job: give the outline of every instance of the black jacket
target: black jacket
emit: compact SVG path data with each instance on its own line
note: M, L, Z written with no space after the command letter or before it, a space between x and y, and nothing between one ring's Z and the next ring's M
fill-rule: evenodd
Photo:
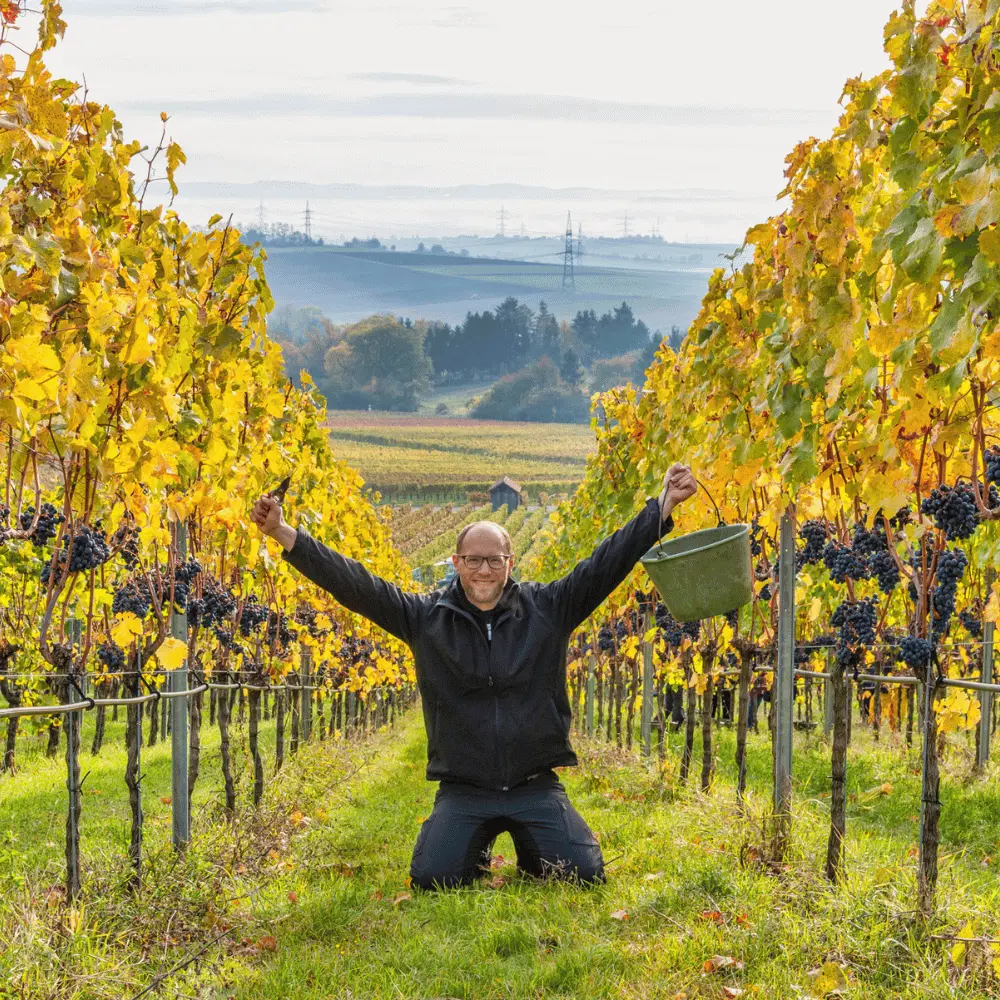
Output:
M636 517L601 543L565 577L548 584L508 582L495 611L491 645L467 608L458 578L442 589L425 595L406 592L371 573L358 562L338 554L299 529L293 548L282 557L344 605L407 643L412 648L428 740L427 779L457 781L505 791L539 770L578 763L568 738L571 711L566 689L566 655L570 634L605 600L658 538L659 502L653 497ZM669 516L663 524L663 535L674 527Z

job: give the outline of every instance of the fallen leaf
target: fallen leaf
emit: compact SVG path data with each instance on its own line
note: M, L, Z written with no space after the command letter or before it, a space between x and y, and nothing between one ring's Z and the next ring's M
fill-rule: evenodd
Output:
M742 996L745 991L741 988L730 986L723 986L723 996L727 998L736 998Z
M398 905L401 903L412 899L412 894L408 892L400 893L393 899L393 905Z
M496 869L502 867L504 863L504 858L502 854L497 855L492 857L490 863L490 869Z
M725 919L722 913L717 910L707 910L702 912L701 910L700 917L704 920L720 924L725 924Z
M261 950L275 952L278 950L278 945L275 937L271 935L265 935L258 940L257 947Z
M288 818L293 825L298 826L302 824L305 818L303 813L298 810L294 810Z
M709 973L723 969L731 969L738 971L743 969L745 963L730 956L716 955L705 961L704 966L704 972Z
M164 805L172 805L172 796L162 796L160 800Z
M614 911L610 914L611 918L617 920L622 921L628 919L629 915L627 911L623 909L618 910Z
M487 887L493 889L498 889L502 887L507 883L503 876L497 875L487 882Z
M645 874L644 879L647 881L652 881L660 879L664 876L664 871L654 872Z
M296 891L288 891L287 897L292 904L297 904L299 900Z
M827 962L818 970L809 974L812 981L810 988L812 992L820 997L825 997L832 994L836 995L841 993L850 985L842 968L834 962Z

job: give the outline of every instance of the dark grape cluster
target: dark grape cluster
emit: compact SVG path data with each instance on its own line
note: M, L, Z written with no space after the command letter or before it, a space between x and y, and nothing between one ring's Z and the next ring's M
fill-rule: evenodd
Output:
M216 581L210 579L204 584L202 598L189 600L187 609L189 626L194 627L204 626L208 627L232 620L237 606L236 598Z
M234 640L233 634L231 630L217 626L212 630L222 649L231 651L236 655L244 655L245 651L244 647Z
M310 636L317 639L322 639L332 631L337 632L337 622L331 622L331 628L322 628L317 624L318 612L309 605L300 605L296 610L294 617L296 624L306 628ZM584 649L589 651L591 644L588 638L584 643Z
M983 623L981 617L972 611L965 610L959 613L959 619L971 637L977 640L981 640L983 633Z
M655 611L655 619L657 627L663 632L665 640L671 647L677 648L682 644L683 636L683 631L680 625L673 617L663 603L657 603Z
M110 552L104 531L99 528L92 529L85 524L79 527L72 540L72 547L70 551L70 572L81 572L95 568L108 559ZM64 548L68 548L69 541L68 536L64 536L63 541Z
M57 526L65 521L65 516L57 511L51 503L46 502L41 506L37 523L34 530L28 537L35 547L42 547L55 537L57 533ZM35 515L35 506L29 506L20 514L20 530L26 530L30 528Z
M725 613L723 616L727 624L735 630L738 628L739 620L739 610L737 609Z
M875 627L877 619L877 603L875 598L866 598L855 601L846 601L839 605L831 619L831 624L838 629L837 644L838 660L843 666L853 662L860 646L873 645L875 641Z
M112 545L118 547L118 551L127 569L134 570L138 564L139 559L138 536L138 529L133 521L125 519L120 525L112 537Z
M115 615L125 612L130 612L143 619L149 612L152 605L152 599L145 579L131 578L121 585L114 595L113 599L112 610Z
M815 564L823 558L823 553L828 537L828 527L825 520L806 520L799 531L799 537L806 543L801 552L801 556L803 564Z
M644 593L637 589L634 594L638 611L641 614L649 614L653 612L654 608L654 596L652 592L648 593Z
M267 621L269 616L268 608L260 603L255 596L251 595L244 604L239 623L239 629L242 635L249 635L255 631Z
M944 531L946 539L950 541L963 539L971 536L980 524L980 519L971 486L965 483L961 483L953 488L945 484L934 489L922 503L921 508L923 513L933 518L937 528Z
M598 632L598 649L603 652L611 652L615 647L615 643L614 634L612 630L609 626L605 625L600 628Z
M174 603L178 610L183 613L188 608L190 588L195 579L203 570L198 560L191 559L181 564L176 568L174 576Z
M114 642L108 641L103 643L98 647L97 654L98 659L103 665L107 671L115 673L123 671L125 666L125 658L124 651Z
M995 445L986 449L985 455L986 471L986 481L992 484L1000 484L1000 446Z
M866 557L870 557L880 552L888 551L888 545L883 525L880 520L876 520L874 526L870 531L862 522L855 525L853 534L852 547L856 554Z
M869 579L873 574L866 558L851 547L842 544L835 540L827 545L823 552L823 561L830 573L831 577L835 582L842 583L849 579L860 580Z
M681 628L684 635L695 641L699 639L701 632L701 621L693 621L681 623Z
M760 556L762 552L762 544L760 538L761 529L757 518L754 518L750 528L751 554L754 558Z
M4 504L0 504L0 524L6 524L7 521L10 515L10 507Z
M92 529L86 525L81 525L73 537L71 549L69 544L70 540L68 535L63 535L63 548L54 553L50 561L46 562L42 569L40 578L43 584L48 584L50 575L54 567L57 573L63 573L68 559L70 573L84 572L94 569L109 558L110 553L104 533L101 529Z
M758 593L758 599L764 601L770 601L772 596L771 588L769 584L765 584Z
M929 662L932 654L932 645L929 640L911 636L906 636L900 640L898 659L912 669L916 670L925 668Z
M290 627L291 621L288 615L272 610L268 614L267 631L267 640L270 644L276 641L280 647L285 647L295 639L297 634L295 630Z
M887 594L891 593L900 580L900 572L896 561L888 550L875 552L871 557L869 563L870 568L877 578L879 587L882 592Z
M965 553L959 549L952 550L946 549L939 554L935 576L936 584L933 591L934 633L939 636L946 634L949 622L954 613L958 582L960 581L968 564L968 559Z

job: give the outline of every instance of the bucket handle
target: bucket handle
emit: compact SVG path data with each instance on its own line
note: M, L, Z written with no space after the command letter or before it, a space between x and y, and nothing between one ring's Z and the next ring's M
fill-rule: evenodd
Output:
M694 477L696 482L706 493L714 507L718 522L717 527L721 527L725 526L725 522L722 517L719 508L711 494L707 488L701 481ZM659 518L657 545L659 552L662 556L662 537L664 518Z

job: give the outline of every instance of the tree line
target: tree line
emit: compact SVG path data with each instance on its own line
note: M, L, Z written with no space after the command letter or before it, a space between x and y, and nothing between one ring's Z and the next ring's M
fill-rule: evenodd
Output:
M283 344L288 372L294 377L304 368L334 409L416 410L434 385L460 384L483 379L499 380L477 403L474 414L497 419L586 420L589 414L588 393L631 381L638 385L664 339L676 350L683 336L676 326L667 338L651 331L626 302L600 315L591 309L578 311L570 322L557 320L543 300L535 311L511 295L493 309L469 314L458 324L375 315L350 326L335 325L316 307L278 309L271 317L268 330Z

